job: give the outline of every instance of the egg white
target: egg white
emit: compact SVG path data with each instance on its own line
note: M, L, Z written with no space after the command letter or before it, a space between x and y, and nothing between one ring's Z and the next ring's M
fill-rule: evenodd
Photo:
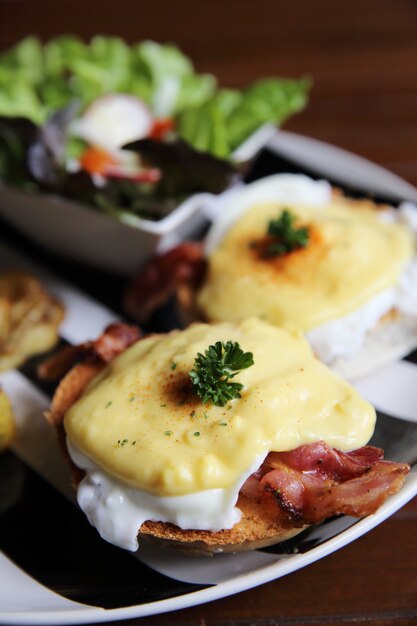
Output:
M394 309L404 315L417 318L417 256L416 254L404 269L395 285L379 293L362 306L347 315L328 322L315 328L307 334L307 338L316 354L322 361L331 366L338 358L351 359L360 353L365 343L368 333L373 330L384 316ZM385 221L405 223L415 234L417 244L417 210L415 206L411 212L409 208L400 207L398 211L389 209L381 213L381 219Z
M226 489L212 489L180 496L157 496L127 485L107 473L91 459L82 453L67 439L67 447L73 463L86 473L77 490L77 500L80 507L86 515L91 525L97 529L102 538L114 545L132 551L138 550L138 532L141 525L146 521L170 522L182 529L217 531L231 528L240 521L242 515L236 504L240 489L247 479L264 461L265 455L256 457L252 465L240 476L233 486Z

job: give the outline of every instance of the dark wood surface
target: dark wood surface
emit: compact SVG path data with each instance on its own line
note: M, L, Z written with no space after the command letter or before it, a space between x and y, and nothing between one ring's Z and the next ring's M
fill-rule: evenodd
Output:
M198 69L215 73L223 85L241 87L261 76L272 75L294 76L311 75L315 81L307 111L287 123L285 128L333 143L373 160L417 185L417 3L410 0L351 0L347 2L326 0L256 0L205 1L201 0L131 0L0 0L0 48L4 48L31 32L45 39L61 33L75 33L86 38L97 33L121 35L131 42L145 38L176 42L193 58ZM307 568L282 579L219 601L177 612L125 623L152 626L167 624L218 626L229 624L236 626L336 624L363 624L407 626L417 623L417 504L415 500L372 532L336 553Z

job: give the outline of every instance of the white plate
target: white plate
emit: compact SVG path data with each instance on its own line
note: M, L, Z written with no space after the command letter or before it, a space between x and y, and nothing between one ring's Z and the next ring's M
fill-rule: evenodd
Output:
M129 606L108 609L75 602L55 593L32 578L0 552L0 623L15 624L75 624L112 621L156 614L179 609L221 598L273 580L306 566L346 545L378 525L417 494L417 470L415 466L400 493L392 497L373 515L359 521L345 516L321 525L299 542L300 553L277 554L269 551L255 551L240 555L220 555L213 558L192 558L147 548L138 554L138 558L162 576L164 581L181 581L182 593ZM61 458L53 435L41 415L48 402L47 396L24 373L13 371L0 375L0 382L11 396L19 425L20 435L14 447L14 453L70 499L74 496L68 488L68 472ZM401 362L360 383L362 392L373 400L378 409L410 421L383 418L396 433L393 450L398 461L405 457L415 462L417 458L417 440L416 436L417 406L413 394L417 386L417 366L409 362ZM115 319L114 314L78 291L30 263L31 271L39 274L49 290L63 300L67 310L67 316L61 334L68 342L80 342L97 335L109 323ZM27 266L27 261L4 247L0 247L0 266ZM401 406L393 401L393 392L402 383ZM379 434L383 439L385 424L382 420L384 427ZM202 587L196 590L195 584Z
M211 559L173 556L171 552L146 548L137 554L139 559L165 576L190 584L190 592L183 595L132 606L107 610L74 602L54 593L31 578L0 553L0 622L12 624L61 624L99 622L143 616L174 610L217 599L261 584L285 575L305 566L342 547L379 524L417 494L417 471L412 471L400 493L390 498L377 513L358 522L346 516L318 527L308 535L308 543L316 541L318 546L303 553L282 555L259 551L238 555L220 555ZM69 481L68 471L60 456L53 434L41 415L48 403L48 398L22 373L14 371L0 375L0 381L12 399L19 424L20 435L14 447L14 452L69 498L73 497L68 487ZM111 312L74 289L40 270L41 277L48 289L63 300L67 309L67 316L61 335L70 342L78 342L95 335L116 317ZM398 383L397 376L402 376L402 371L397 372L398 364L389 372L385 371L381 374L385 387L379 403L381 410L391 403L391 395L386 393L386 383L393 389ZM25 260L4 248L0 248L0 256L3 266L26 266ZM417 387L417 366L402 363L408 369L410 390ZM417 409L410 396L410 402L402 407L409 418L417 420ZM194 592L191 583L211 586ZM370 391L375 394L376 383L373 379ZM416 444L409 443L415 449L405 451L415 455Z

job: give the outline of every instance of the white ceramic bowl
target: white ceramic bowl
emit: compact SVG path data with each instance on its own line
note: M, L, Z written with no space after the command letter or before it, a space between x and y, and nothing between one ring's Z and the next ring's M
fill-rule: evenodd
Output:
M207 218L201 210L202 205L213 195L204 193L191 196L160 221L153 221L128 215L122 222L95 209L57 195L42 193L28 193L0 184L0 216L38 244L48 250L74 260L83 262L98 268L127 275L132 274L149 258L157 251L162 251L186 239L193 237L207 222ZM235 151L233 156L236 161L248 161L275 135L275 127L269 124L259 129Z
M166 249L191 236L201 228L206 219L199 209L200 205L206 194L193 195L162 220L156 221L141 219L134 216L125 223L89 207L57 195L48 194L28 193L6 186L0 186L0 216L45 249L74 260L82 262L98 268L127 275L135 271L156 251Z

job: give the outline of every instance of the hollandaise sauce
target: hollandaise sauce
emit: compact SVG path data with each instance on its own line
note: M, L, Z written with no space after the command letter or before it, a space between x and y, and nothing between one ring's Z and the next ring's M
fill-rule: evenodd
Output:
M379 211L363 205L358 206L341 198L322 206L292 205L276 203L256 203L239 217L215 248L208 261L208 275L198 298L198 305L205 316L212 321L236 321L249 316L258 316L280 326L308 331L331 320L347 315L396 282L404 268L415 254L413 236L409 228L399 223L387 223L380 219ZM297 224L308 229L309 237L306 245L280 257L261 253L271 245L267 233L270 220L276 220L284 210L288 210L297 218Z
M109 475L129 486L160 497L183 496L209 490L236 489L268 452L288 450L322 439L332 446L347 451L363 446L372 435L375 421L375 410L347 383L339 378L314 357L308 344L300 335L277 328L253 317L240 323L196 324L183 331L145 338L129 348L92 381L82 396L67 413L64 423L70 445ZM246 351L253 353L254 364L240 372L234 380L242 384L241 397L230 400L224 407L202 402L193 392L189 373L197 356L217 341L235 341Z

